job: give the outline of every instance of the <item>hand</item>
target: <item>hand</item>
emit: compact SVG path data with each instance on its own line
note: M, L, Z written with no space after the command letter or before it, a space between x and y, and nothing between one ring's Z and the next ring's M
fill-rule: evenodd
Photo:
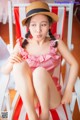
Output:
M22 62L22 59L20 54L18 53L12 53L12 55L8 58L8 62L13 63L11 64L18 63Z
M65 91L62 98L61 103L64 104L70 103L72 99L72 90L70 89L66 90Z

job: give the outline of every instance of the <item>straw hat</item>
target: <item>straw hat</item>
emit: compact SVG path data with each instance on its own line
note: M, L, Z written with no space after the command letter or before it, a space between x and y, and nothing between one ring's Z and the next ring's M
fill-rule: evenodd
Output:
M54 13L50 12L48 4L44 2L39 1L35 1L35 2L30 3L30 5L26 7L26 11L27 15L26 13L26 18L22 20L22 24L23 26L26 25L26 20L32 16L39 14L47 15L48 16L52 18L52 22L53 21L57 22L58 20L58 16Z

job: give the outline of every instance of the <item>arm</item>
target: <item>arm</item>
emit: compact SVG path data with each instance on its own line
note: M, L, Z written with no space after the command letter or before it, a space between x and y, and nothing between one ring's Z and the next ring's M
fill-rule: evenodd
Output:
M20 62L21 62L21 58L19 54L18 49L19 45L17 43L14 48L13 52L10 56L5 64L1 67L0 71L5 74L9 74L12 70L13 69L13 65L17 62L17 63Z
M77 77L79 66L76 60L66 46L62 40L59 40L58 47L59 52L60 52L63 57L70 65L70 71L67 85L65 89L64 95L62 101L62 103L69 103L71 101L71 97L73 96L70 95L69 97L69 94L73 94L72 93L73 87L75 83Z

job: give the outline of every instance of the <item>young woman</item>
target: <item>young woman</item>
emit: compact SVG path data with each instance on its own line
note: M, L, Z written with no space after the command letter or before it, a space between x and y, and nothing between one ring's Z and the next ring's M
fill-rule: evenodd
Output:
M73 56L67 48L63 41L59 39L56 40L54 36L51 33L51 24L58 21L58 16L55 14L50 12L49 7L46 2L35 1L37 2L32 2L26 9L26 17L22 22L22 24L28 28L28 31L25 37L27 37L25 39L21 38L17 40L17 44L15 45L13 53L9 58L7 63L3 69L2 67L2 72L9 74L13 69L14 77L17 89L19 92L23 102L23 104L27 112L29 119L30 120L49 120L50 116L53 120L53 111L56 107L56 109L62 104L70 103L72 98L72 92L75 81L77 76L78 70L78 64L74 57ZM60 64L61 60L62 55L65 59L70 65L70 71L68 81L63 97L62 96L60 90L60 85L54 79L53 73L55 68ZM38 103L39 107L39 111L41 108L41 114L38 116L36 112L35 107ZM55 120L64 119L62 120L67 120L67 117L63 117L65 113L62 113L62 118L59 118L59 117Z

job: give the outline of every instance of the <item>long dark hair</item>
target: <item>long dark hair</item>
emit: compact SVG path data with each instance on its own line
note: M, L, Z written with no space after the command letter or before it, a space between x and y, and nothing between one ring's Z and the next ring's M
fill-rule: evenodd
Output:
M25 39L23 39L22 46L24 49L25 47L28 43L27 39L30 37L30 31L28 31L25 35ZM49 30L49 35L52 41L53 39L55 42L55 44L53 47L57 47L58 43L57 45L57 41L54 40L56 40L56 39L52 33L50 28ZM32 17L28 18L28 20L26 22L27 26L29 26L31 18ZM52 19L48 16L49 23L51 24L52 23Z

